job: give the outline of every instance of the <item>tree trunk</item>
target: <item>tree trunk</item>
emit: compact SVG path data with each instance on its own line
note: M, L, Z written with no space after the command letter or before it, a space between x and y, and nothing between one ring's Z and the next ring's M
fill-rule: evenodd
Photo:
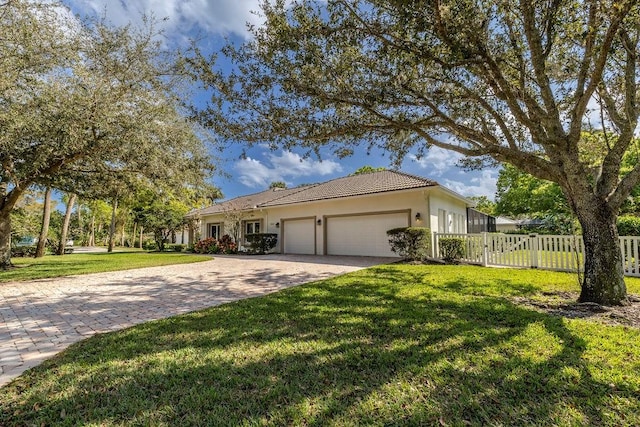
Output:
M0 212L0 271L12 267L11 258L11 209L6 209L1 211Z
M132 238L131 239L130 247L135 247L135 240L137 233L137 222L134 221L133 224Z
M43 211L43 217L41 229L37 245L35 257L38 258L44 256L49 227L51 210L51 195L52 191L51 188L47 188L45 194L44 204Z
M112 210L111 222L110 227L109 233L108 248L108 252L113 252L114 245L114 241L116 225L116 214L117 210L118 202L117 198L114 198Z
M605 305L621 305L627 303L627 298L621 252L616 224L616 216L607 205L603 203L592 203L582 209L577 210L578 217L582 226L585 249L585 270L579 302L592 302Z
M77 197L76 194L71 194L71 195L67 204L66 210L61 232L60 243L59 247L57 249L57 255L64 255L71 216L74 205Z
M143 249L143 232L144 228L141 224L140 229L139 249Z
M90 232L88 246L95 246L95 214L93 214L91 218L90 228Z

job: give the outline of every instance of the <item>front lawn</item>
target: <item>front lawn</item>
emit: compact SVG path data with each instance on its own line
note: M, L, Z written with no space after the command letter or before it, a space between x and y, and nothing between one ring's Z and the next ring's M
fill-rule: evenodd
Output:
M212 257L183 253L153 253L139 252L124 252L102 253L72 254L61 256L49 255L42 258L11 258L15 268L7 270L0 270L0 282L19 281L92 273L126 270L130 269L197 262L208 260Z
M339 425L640 425L640 329L605 325L592 321L555 317L515 304L513 297L542 298L544 292L577 291L575 277L564 273L457 266L391 266L382 266L256 298L134 327L120 332L95 336L74 346L0 390L0 425L12 426L33 425ZM630 292L640 292L640 280L628 280Z

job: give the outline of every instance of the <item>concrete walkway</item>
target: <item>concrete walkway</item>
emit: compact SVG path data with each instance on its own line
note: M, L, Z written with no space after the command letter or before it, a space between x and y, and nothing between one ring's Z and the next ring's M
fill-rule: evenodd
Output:
M296 285L394 260L388 258L275 255L260 256L220 256L206 262L48 279L0 284L0 386L78 341L95 334L118 330L148 321L172 316L241 299L263 295Z

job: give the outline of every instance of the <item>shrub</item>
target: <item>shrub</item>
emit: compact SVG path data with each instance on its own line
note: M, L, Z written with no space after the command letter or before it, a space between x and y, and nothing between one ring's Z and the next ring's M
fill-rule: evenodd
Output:
M457 261L464 256L465 252L464 243L464 239L460 238L440 238L439 241L439 248L440 254L444 261L451 263Z
M182 244L167 244L166 246L165 244L165 249L169 251L182 252L184 249L186 245Z
M277 234L273 233L256 233L254 234L247 234L245 237L249 245L251 252L263 254L269 251L275 247L277 243Z
M12 247L11 250L11 257L31 257L35 256L36 250L36 246L30 246L20 246Z
M144 242L143 243L143 249L149 251L153 251L158 250L158 247L156 242L154 241L146 241Z
M194 252L202 254L215 254L220 253L221 249L219 243L215 238L210 237L205 239L204 239L197 242L194 247Z
M228 234L224 234L218 241L218 244L221 252L225 254L233 254L237 253L237 245L233 240Z
M421 260L425 258L429 255L431 243L431 233L429 228L421 227L403 227L391 229L387 231L392 251L406 260L413 261Z
M617 226L619 235L624 236L640 236L640 217L632 216L628 215L626 216L620 216L617 221Z

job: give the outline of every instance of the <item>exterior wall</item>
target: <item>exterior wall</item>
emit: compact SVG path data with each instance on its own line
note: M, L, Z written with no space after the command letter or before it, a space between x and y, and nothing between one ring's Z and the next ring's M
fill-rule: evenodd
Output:
M325 235L326 217L341 215L371 214L380 213L406 211L410 219L410 226L429 227L433 231L438 231L438 209L457 215L464 233L466 232L466 203L462 200L437 187L432 188L400 191L396 192L303 203L294 205L256 209L245 216L244 220L262 220L262 232L278 234L278 244L275 249L276 253L282 251L281 225L285 219L305 218L312 217L316 225L315 231L316 253L320 255L325 254ZM200 233L202 238L208 237L208 225L212 223L223 223L222 234L231 234L222 214L202 216ZM416 220L416 213L420 213L420 219ZM316 224L320 219L320 225Z
M430 227L432 232L463 233L467 233L467 206L465 202L440 189L434 189L430 194Z
M379 194L321 201L278 207L269 208L268 232L279 233L279 229L275 227L275 223L280 223L283 219L292 218L311 217L321 221L321 225L316 225L316 254L325 255L325 234L324 230L326 218L334 215L383 213L404 210L408 211L411 226L430 227L428 219L429 205L428 195L426 189L419 189L383 194ZM416 213L421 213L421 220L415 220Z

